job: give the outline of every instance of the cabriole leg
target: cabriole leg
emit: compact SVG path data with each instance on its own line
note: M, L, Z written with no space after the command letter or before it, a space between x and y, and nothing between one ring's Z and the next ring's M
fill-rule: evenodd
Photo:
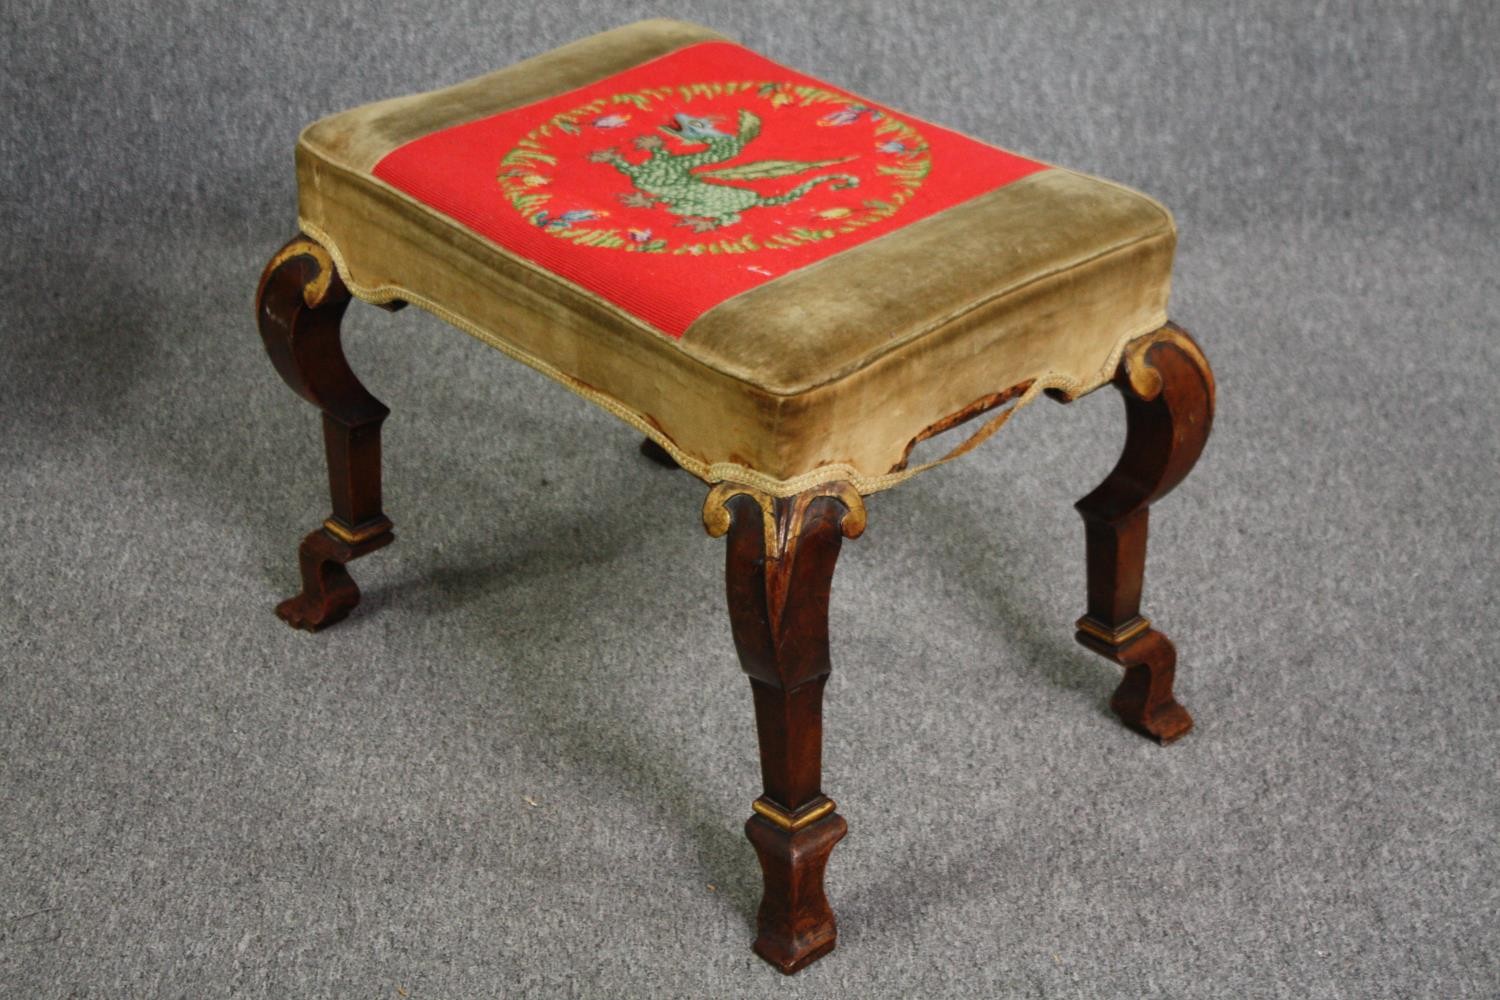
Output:
M301 234L275 254L264 271L256 297L257 320L265 348L278 373L295 392L321 409L332 506L330 518L304 539L298 552L303 585L301 593L278 604L276 613L293 627L316 630L341 621L359 601L359 590L344 566L351 560L392 542L392 525L381 509L380 428L389 410L365 389L350 369L340 343L340 323L350 297L325 248Z
M1194 467L1210 432L1214 409L1215 383L1206 359L1187 332L1172 324L1128 344L1114 382L1126 401L1127 436L1122 456L1104 483L1075 505L1085 521L1088 588L1087 612L1077 623L1077 641L1126 668L1124 677L1110 705L1128 726L1165 744L1188 733L1193 719L1173 695L1176 653L1172 643L1140 614L1150 505L1171 491Z
M835 948L837 934L834 916L823 889L823 875L831 850L847 832L847 824L821 789L822 694L830 670L827 615L832 576L843 538L859 536L866 518L860 496L849 484L837 483L787 498L773 498L747 487L723 484L712 489L705 506L705 522L712 536L728 535L726 585L733 635L743 670L749 675L754 701L764 792L755 802L745 830L759 857L765 883L754 950L784 973L794 973Z

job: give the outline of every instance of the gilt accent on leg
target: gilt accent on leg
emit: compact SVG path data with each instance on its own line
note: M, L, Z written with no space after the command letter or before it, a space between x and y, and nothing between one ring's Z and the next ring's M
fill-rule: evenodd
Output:
M294 627L315 630L342 620L358 602L359 592L344 564L393 541L391 523L381 509L380 428L389 410L365 389L348 365L340 341L340 323L350 297L326 248L300 234L274 255L264 271L256 297L257 322L267 354L287 385L321 410L332 510L322 527L305 537L298 551L304 590L277 606L277 614Z
M1192 718L1173 696L1176 656L1172 643L1140 614L1150 505L1171 491L1193 469L1211 430L1215 398L1214 377L1200 349L1185 331L1171 323L1128 344L1113 382L1126 401L1127 437L1121 458L1104 482L1076 505L1085 523L1088 573L1088 610L1077 624L1076 640L1125 668L1125 676L1110 705L1128 726L1165 744L1185 735L1192 727Z
M796 972L836 947L836 922L822 885L829 853L847 831L847 824L821 789L822 696L830 669L827 615L832 576L843 538L855 538L864 530L865 512L861 496L848 483L834 483L787 498L775 498L749 487L723 483L712 488L704 508L704 523L713 537L728 535L726 585L733 634L742 667L751 678L764 792L754 803L745 831L759 858L765 883L754 950L785 974Z

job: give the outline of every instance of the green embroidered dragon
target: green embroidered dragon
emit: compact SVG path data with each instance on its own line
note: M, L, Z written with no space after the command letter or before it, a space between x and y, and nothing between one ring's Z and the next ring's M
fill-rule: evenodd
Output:
M636 190L620 197L630 207L661 205L699 233L741 222L741 213L751 209L794 203L818 185L828 183L831 191L858 186L859 177L838 172L813 178L779 195L765 198L752 189L734 186L723 181L748 181L784 177L846 162L854 157L812 162L767 160L694 173L694 169L734 159L760 132L761 120L749 110L739 110L737 135L721 131L710 119L677 113L671 124L658 127L668 135L708 147L696 153L670 153L660 136L650 135L638 137L634 145L649 152L649 159L639 164L632 164L612 148L590 153L591 161L610 164L631 180Z

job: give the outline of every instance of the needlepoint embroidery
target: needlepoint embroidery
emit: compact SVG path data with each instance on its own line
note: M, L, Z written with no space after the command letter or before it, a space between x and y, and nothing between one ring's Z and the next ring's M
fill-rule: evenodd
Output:
M797 73L729 43L705 43L689 47L566 94L424 136L388 154L374 169L377 176L506 248L612 302L670 336L680 336L697 316L734 295L1041 169L1043 165L900 114Z
M561 112L534 128L502 158L498 180L517 212L552 235L581 245L640 252L694 255L781 250L846 235L896 214L921 186L930 169L930 148L915 127L834 90L776 81L694 83L613 94ZM576 206L597 204L600 187L611 189L618 204L612 209ZM825 139L817 129L844 130Z

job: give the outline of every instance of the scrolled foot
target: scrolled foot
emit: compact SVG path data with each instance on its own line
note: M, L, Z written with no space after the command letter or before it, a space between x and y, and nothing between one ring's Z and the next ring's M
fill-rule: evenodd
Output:
M357 534L347 532L334 522L307 535L299 547L299 563L303 585L300 593L279 603L275 613L292 627L312 632L317 631L342 621L359 602L361 593L345 565L354 558L389 544L394 539L389 520L369 526L364 532ZM353 542L340 538L336 531L352 536Z
M329 562L326 579L320 592L314 593L304 591L279 603L275 608L277 616L295 629L314 632L342 621L359 602L359 591L349 574L338 564Z
M1124 630L1127 634L1117 641L1096 622L1086 616L1079 621L1076 637L1080 643L1125 668L1124 677L1111 698L1110 707L1126 726L1164 745L1174 742L1187 734L1194 725L1191 715L1175 698L1173 691L1177 654L1174 646L1165 635L1151 628L1145 618L1137 618L1138 627Z

